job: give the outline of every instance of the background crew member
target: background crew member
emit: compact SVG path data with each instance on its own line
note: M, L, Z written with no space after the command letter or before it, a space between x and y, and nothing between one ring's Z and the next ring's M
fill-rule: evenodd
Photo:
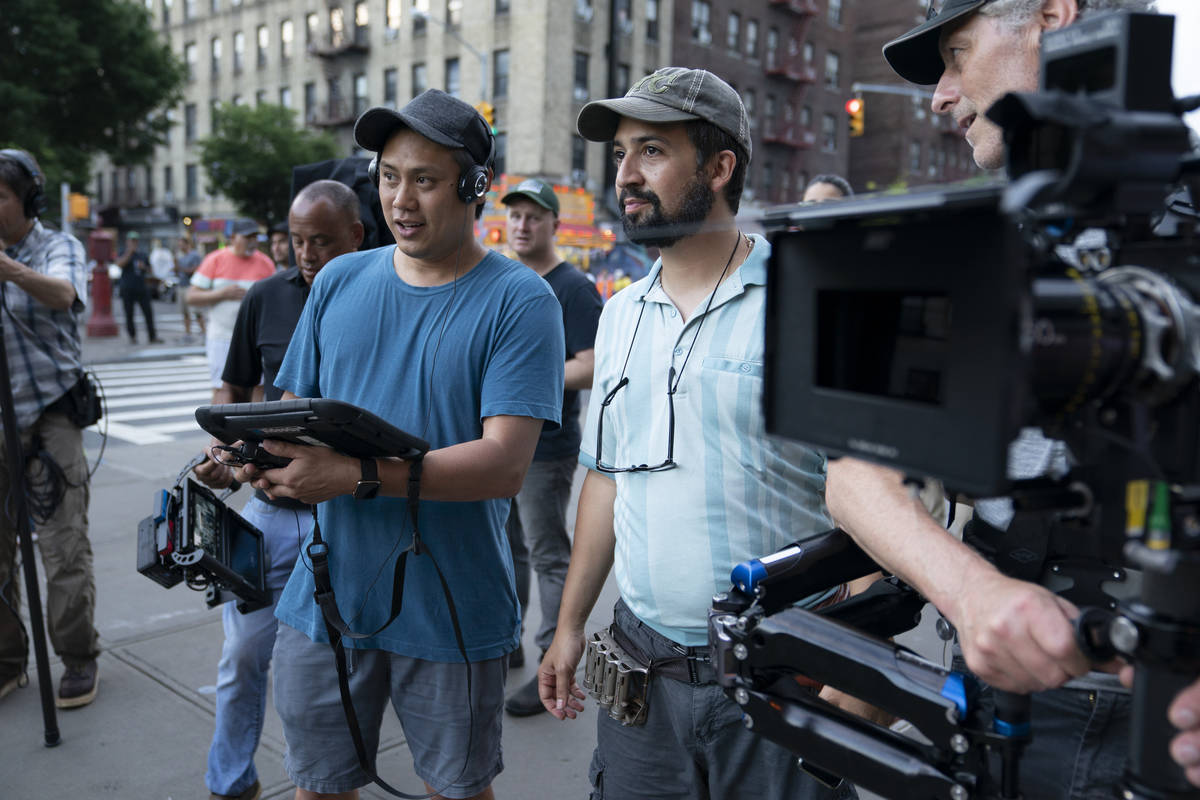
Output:
M854 193L848 181L840 176L832 174L821 174L812 179L806 187L801 202L817 202L840 199L852 196Z
M206 354L214 400L222 384L222 375L239 306L248 288L254 283L275 273L275 267L271 260L254 247L259 226L252 220L245 219L234 222L230 246L216 250L206 256L193 276L187 294L189 305L209 307L206 328Z
M201 262L201 255L193 249L191 238L184 236L179 240L179 251L176 261L177 293L179 306L183 319L185 338L190 339L192 320L193 315L202 335L206 331L203 313L190 309L187 299L191 278Z
M216 403L251 402L255 386L265 385L265 400L279 400L282 394L273 384L316 275L334 257L356 251L364 238L357 197L347 186L335 181L321 180L308 185L296 195L289 212L290 235L297 254L297 265L252 285L241 303ZM215 730L209 754L206 780L213 800L258 798L260 787L253 759L261 734L265 710L269 667L277 629L274 605L246 614L239 613L234 603L224 603L222 614L225 642L218 670ZM263 532L267 559L267 583L276 601L295 564L300 539L311 529L311 506L286 498L271 499L259 489L241 512L245 519ZM212 488L226 488L233 480L233 469L210 459L194 471Z
M502 768L500 748L506 658L519 642L519 611L504 526L510 497L518 493L544 422L558 426L563 388L563 334L560 307L548 285L528 268L483 248L474 237L473 222L485 202L495 144L487 124L470 105L431 88L399 110L371 108L355 123L355 142L377 154L380 204L397 244L339 258L317 279L275 383L289 396L330 397L362 407L431 443L420 474L395 459L352 459L326 448L267 442L267 450L295 459L285 468L260 472L249 466L240 472L269 494L318 504L338 606L355 630L367 634L389 622L392 596L391 568L412 538L408 501L409 478L419 476L421 554L407 558L402 613L373 637L345 642L355 664L349 687L363 728L368 759L374 760L381 718L389 701L399 717L418 777L450 798L492 797L491 782ZM367 781L347 733L335 670L308 563L299 560L277 607L275 702L289 743L286 767L301 797L352 798ZM434 558L453 596L471 670L471 693Z
M543 432L520 492L514 500L508 529L523 619L529 606L530 554L537 577L542 620L534 641L543 655L554 637L562 591L570 559L571 543L567 533L566 514L581 441L578 391L591 388L595 334L603 304L593 282L558 255L554 244L559 222L559 202L550 184L528 178L500 200L507 207L507 238L519 260L549 282L562 307L566 352L561 428ZM506 700L505 710L519 717L544 712L535 676Z
M88 536L89 478L78 417L71 406L71 396L83 376L78 327L84 313L88 274L83 246L72 236L45 228L38 218L43 201L44 179L34 158L24 151L0 149L0 289L3 293L5 340L28 489L36 493L44 491L52 473L57 473L63 491L43 516L31 508L46 584L46 616L50 642L65 666L55 703L62 708L85 706L95 698L98 685L98 635L94 627L95 589L92 548ZM17 529L9 513L0 513L0 698L25 683L28 642L19 617L21 577L16 567ZM0 447L0 502L12 509L11 490L15 487L5 451Z
M290 241L287 223L279 223L271 228L269 243L270 256L278 272L289 268L289 251Z
M157 336L152 305L146 279L150 272L150 264L147 256L140 251L140 236L135 230L127 233L125 250L116 262L121 268L121 274L118 280L118 291L122 300L127 332L132 344L137 342L134 314L135 305L141 308L146 325L149 343L162 343Z
M729 85L707 71L669 67L641 79L623 98L588 103L579 115L578 129L587 140L612 142L624 230L632 241L659 247L662 254L647 277L611 298L602 313L595 349L595 375L580 461L590 468L581 492L572 555L555 638L539 669L541 698L556 718L573 717L583 708L574 675L584 648L584 625L613 563L621 598L616 607L613 636L646 659L666 659L651 680L646 724L626 727L600 712L591 776L595 797L682 798L732 797L819 798L852 795L850 787L828 790L796 768L794 755L743 727L740 708L722 693L708 660L707 615L713 594L726 588L733 565L830 527L823 500L824 456L797 444L766 439L761 408L767 240L743 235L734 222L751 153L750 127L741 99Z
M1021 766L1021 787L1026 798L1108 798L1120 780L1126 757L1130 699L1113 676L1089 673L1089 663L1075 647L1072 620L1079 612L1071 603L1037 584L1009 578L934 522L892 470L843 457L830 465L827 498L832 516L877 562L917 588L955 626L967 666L996 688L1019 692L1042 692L1033 696L1034 746L1026 750ZM947 0L936 16L884 47L884 54L895 71L911 82L936 85L933 112L952 116L972 147L976 163L987 169L1000 169L1005 159L1002 131L983 114L1008 91L1034 91L1037 87L1040 43L1043 33L1072 24L1082 12L1075 0ZM1036 477L1048 466L1066 468L1065 446L1031 433L1018 440L1009 468L1014 477ZM973 524L1008 527L1012 506L978 501ZM1084 6L1086 12L1118 7L1144 11L1147 4L1136 0L1109 0ZM1046 692L1073 680L1068 688Z

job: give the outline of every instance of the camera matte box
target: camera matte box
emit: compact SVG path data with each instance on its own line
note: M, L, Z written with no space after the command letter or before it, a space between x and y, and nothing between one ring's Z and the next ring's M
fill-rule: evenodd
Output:
M806 443L833 456L848 455L891 466L912 475L937 477L955 490L978 496L1000 495L1007 484L1007 449L1027 411L1028 342L1022 343L1023 320L1028 319L1028 261L1018 230L998 211L1001 188L951 189L941 187L902 195L875 196L778 210L764 219L773 246L768 266L764 402L767 431Z

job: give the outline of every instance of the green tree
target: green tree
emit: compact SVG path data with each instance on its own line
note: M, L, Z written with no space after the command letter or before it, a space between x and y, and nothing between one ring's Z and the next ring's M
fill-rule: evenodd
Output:
M153 30L144 4L120 0L3 0L0 15L0 109L3 113L0 144L29 150L37 158L47 178L48 195L57 197L56 185L64 179L77 189L87 184L92 156L103 153L122 166L146 163L171 126L165 111L179 101L187 68Z
M213 134L199 141L200 155L209 177L209 193L221 193L230 200L241 214L271 225L286 218L290 201L291 174L294 166L338 157L339 151L332 137L296 127L294 112L282 106L265 104L254 107L223 104L217 108Z

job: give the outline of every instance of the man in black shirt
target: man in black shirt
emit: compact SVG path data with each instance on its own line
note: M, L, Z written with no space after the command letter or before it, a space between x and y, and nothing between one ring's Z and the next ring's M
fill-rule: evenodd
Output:
M140 236L135 230L127 234L125 250L116 262L121 268L121 274L118 280L118 289L123 305L127 331L132 344L137 342L134 314L135 305L141 307L147 328L149 343L162 343L157 336L149 291L145 277L151 273L148 257L139 250Z
M215 398L216 403L250 402L254 387L262 382L267 400L279 400L282 392L273 385L313 281L324 265L334 257L357 250L363 238L358 199L350 189L337 181L321 180L306 186L291 203L288 226L297 265L251 285L240 307L222 377L223 383ZM219 667L216 697L216 728L210 750L206 779L212 798L258 798L260 790L253 759L261 732L265 706L268 669L277 629L273 606L242 615L228 602L223 609L225 642ZM258 491L241 512L244 518L263 531L268 564L267 581L276 601L296 561L299 543L312 524L310 507L285 497L274 501ZM195 469L197 476L211 487L224 488L232 483L233 469L210 460Z
M561 428L542 433L519 495L514 499L508 530L523 617L527 614L531 560L537 574L542 619L534 641L544 654L554 637L562 591L572 549L566 528L566 512L580 446L579 391L592 387L593 349L602 301L593 283L577 269L561 259L554 246L560 204L552 188L541 181L528 178L501 199L507 210L507 237L517 259L534 270L550 284L562 306L566 348L565 377ZM506 700L505 708L511 715L526 716L544 712L535 676Z

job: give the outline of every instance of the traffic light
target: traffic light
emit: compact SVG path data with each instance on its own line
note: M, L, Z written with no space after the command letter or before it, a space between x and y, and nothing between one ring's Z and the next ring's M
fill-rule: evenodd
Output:
M855 98L849 99L844 106L848 116L849 134L852 137L858 137L864 135L864 119L865 105L862 98Z
M480 101L475 107L483 117L492 133L496 134L495 121L494 123L495 108L490 102L484 101Z

